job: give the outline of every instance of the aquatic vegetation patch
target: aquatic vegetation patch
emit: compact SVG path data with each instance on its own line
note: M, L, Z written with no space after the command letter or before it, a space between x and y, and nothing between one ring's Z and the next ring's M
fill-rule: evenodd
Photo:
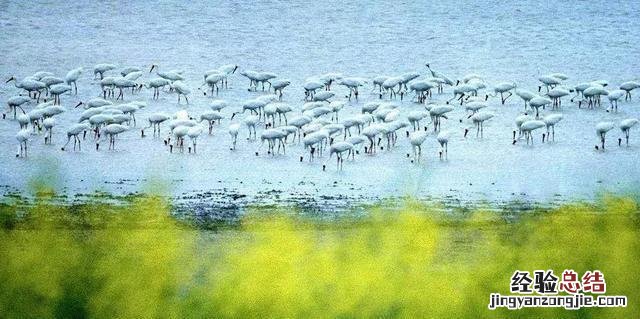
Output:
M139 196L130 198L123 204L96 202L61 206L46 200L36 200L35 205L3 204L0 208L0 283L0 312L3 317L266 317L355 317L500 318L504 316L574 318L595 316L629 318L638 312L638 274L635 269L640 256L640 235L637 203L634 199L604 196L595 204L575 203L511 218L488 207L471 209L464 214L451 215L435 204L406 199L399 210L388 205L368 206L368 215L336 220L318 220L289 212L250 212L237 224L212 230L199 228L170 216L170 204L163 197ZM562 309L487 310L491 292L509 293L509 277L516 270L544 269L584 271L598 269L605 273L610 295L627 295L630 302L626 308L566 310Z

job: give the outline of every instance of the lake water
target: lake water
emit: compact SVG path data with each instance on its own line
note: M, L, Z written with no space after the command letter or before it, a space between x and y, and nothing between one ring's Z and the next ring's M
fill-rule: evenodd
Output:
M454 201L505 201L518 200L548 202L571 199L592 199L603 192L634 192L640 180L640 132L632 130L631 147L618 147L616 139L622 135L617 128L609 133L607 152L595 152L595 123L605 120L618 122L627 117L640 117L640 90L630 102L621 102L619 113L580 109L565 99L561 111L566 118L556 127L556 142L541 144L538 131L535 146L510 145L514 118L522 112L522 101L514 96L503 107L496 98L490 100L490 110L497 116L485 124L485 138L463 137L463 129L472 126L459 106L442 127L453 132L447 161L438 160L438 145L433 135L425 142L421 164L411 163L406 156L412 148L402 133L395 148L345 161L343 171L337 172L332 158L325 172L321 168L327 156L311 163L297 159L306 154L300 145L289 146L287 155L269 156L259 142L246 141L247 131L242 129L237 151L229 151L230 139L226 131L231 113L238 110L243 101L264 93L247 92L248 81L236 73L229 79L230 89L221 91L219 97L232 103L223 112L227 117L211 136L200 137L197 154L170 154L160 138L140 138L139 128L119 136L116 151L95 151L93 142L87 138L82 152L61 151L66 129L82 112L72 107L101 93L91 74L92 65L111 62L121 67L135 66L147 70L153 62L163 70L182 69L192 90L189 105L177 103L176 95L163 92L159 101L152 101L150 89L124 99L148 101L149 106L137 113L138 128L152 112L186 110L195 117L207 109L211 99L198 92L204 71L232 62L242 69L269 71L291 80L283 99L298 111L302 105L304 79L328 72L340 72L349 76L397 75L414 70L426 75L425 62L456 80L471 72L483 75L489 84L515 80L521 88L537 91L537 77L556 71L569 74L568 85L605 78L612 87L640 78L640 47L638 43L640 4L636 2L596 1L490 2L462 1L411 2L363 1L279 1L153 2L33 1L0 1L0 79L0 104L20 91L3 81L14 75L20 79L43 69L63 77L71 68L86 67L77 96L63 95L62 101L69 111L57 117L53 145L44 145L42 135L32 137L28 159L16 158L18 123L8 120L0 121L0 181L3 193L27 191L34 176L53 178L58 191L70 195L102 190L118 194L145 190L152 181L164 181L170 194L188 201L224 206L251 203L255 201L313 203L331 207L375 199L408 195ZM351 103L339 114L342 119L358 112L365 102L376 100L369 85L361 90L360 101ZM402 115L423 107L405 100L402 104ZM451 87L433 97L439 102L451 98ZM333 86L338 98L348 93L344 87Z

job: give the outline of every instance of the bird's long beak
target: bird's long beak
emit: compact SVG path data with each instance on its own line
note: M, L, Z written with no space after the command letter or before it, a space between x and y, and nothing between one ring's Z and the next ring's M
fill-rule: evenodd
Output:
M15 79L13 78L15 77L12 77L8 79L5 83L7 83Z
M152 64L150 69L149 73L151 73L155 67L158 67L154 64Z
M238 68L237 64L232 72L233 73L235 73Z
M83 102L79 102L74 108L80 107L78 106L85 104Z
M232 112L231 120L233 120L234 116L235 118L236 112L234 112L233 114Z

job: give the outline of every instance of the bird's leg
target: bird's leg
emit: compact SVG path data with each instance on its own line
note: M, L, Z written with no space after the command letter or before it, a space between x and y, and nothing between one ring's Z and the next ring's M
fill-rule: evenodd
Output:
M625 130L626 145L627 147L629 146L629 142L630 128L629 130Z

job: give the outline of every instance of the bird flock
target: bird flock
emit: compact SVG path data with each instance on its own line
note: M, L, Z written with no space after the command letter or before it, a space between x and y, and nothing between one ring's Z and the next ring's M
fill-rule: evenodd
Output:
M119 67L113 64L98 64L93 67L92 79L82 67L71 70L63 77L43 71L22 78L10 77L5 84L16 86L18 94L6 97L6 108L2 115L3 120L18 122L16 138L19 144L18 157L27 157L29 145L39 136L43 136L44 144L53 144L57 137L56 116L71 111L78 120L63 129L61 151L82 151L82 143L95 143L95 151L100 151L101 144L108 142L107 149L114 150L121 134L135 134L144 139L150 135L154 144L167 149L168 153L197 153L198 138L213 134L228 117L226 128L232 142L228 147L231 153L238 148L238 136L245 135L256 156L286 154L287 148L293 147L300 151L299 161L315 161L325 157L321 168L326 171L326 163L335 156L337 169L342 170L344 162L362 153L372 156L381 151L393 149L404 140L414 153L407 155L411 162L419 162L423 155L423 145L430 136L434 137L440 147L435 156L444 161L448 160L448 145L455 130L444 129L452 111L462 108L467 115L458 122L467 124L460 133L464 139L475 130L475 138L483 139L486 123L503 114L487 111L490 104L505 105L510 98L520 98L524 107L513 122L508 141L514 145L521 143L533 145L537 133L541 131L542 143L555 142L555 126L560 126L564 116L562 111L565 107L618 113L619 101L631 101L633 90L640 88L640 82L627 81L614 88L605 79L571 84L568 76L559 72L538 77L539 87L528 90L518 86L516 82L507 81L491 85L481 75L472 73L455 80L425 64L420 70L393 76L355 77L333 72L310 77L300 84L305 91L285 99L285 92L292 82L271 72L244 70L233 63L203 72L201 86L189 87L183 70L167 70L156 64L146 67ZM600 121L593 128L596 152L605 152L607 134L617 127L620 132L617 146L629 145L630 132L640 121L636 118L626 118L619 122ZM170 113L159 99L161 95L176 95L178 104L189 105L191 98L210 98L209 110L196 114L185 109ZM239 104L218 98L222 91L229 90L229 81L240 77L248 79L247 99ZM78 82L90 84L95 97L86 101L77 100ZM154 109L143 124L138 125L135 113L144 108ZM339 112L346 108L359 108L355 115L343 119ZM408 99L420 107L409 111L399 102ZM370 88L370 96L362 103L351 103L363 99L361 92L366 87ZM145 99L143 90L152 91L151 99Z

